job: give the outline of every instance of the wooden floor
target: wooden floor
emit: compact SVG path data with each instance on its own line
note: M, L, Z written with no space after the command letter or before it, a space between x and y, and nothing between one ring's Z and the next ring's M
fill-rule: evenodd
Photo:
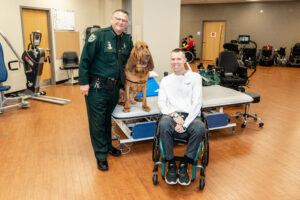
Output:
M156 187L152 183L152 174L153 164L151 156L152 150L152 141L141 142L132 144L130 152L118 158L108 157L110 171L102 172L97 169L90 140L84 98L80 94L78 85L73 86L57 85L46 89L48 95L64 98L71 99L73 103L63 106L30 100L32 106L27 109L14 109L5 111L0 117L0 200L93 200L122 199L129 200L176 199L249 200L277 200L291 200L300 199L300 68L270 67L258 67L257 71L251 80L250 88L246 90L261 94L261 103L251 105L250 111L257 113L265 121L265 126L260 129L254 120L249 120L246 128L242 129L240 120L231 119L239 124L234 134L228 129L210 132L210 160L206 172L206 185L204 191L199 191L199 175L196 181L187 187L167 185L159 176L159 183ZM185 146L175 146L176 155L183 154ZM243 107L235 107L224 110L229 113L233 113L238 110L243 110ZM124 137L119 128L114 125L114 131Z

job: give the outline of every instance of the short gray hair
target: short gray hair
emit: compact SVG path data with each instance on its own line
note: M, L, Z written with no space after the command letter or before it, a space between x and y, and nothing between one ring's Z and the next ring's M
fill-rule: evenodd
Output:
M126 14L128 16L129 16L128 12L126 10L120 9L115 10L112 14L112 17L113 15L114 17L115 13L120 12Z

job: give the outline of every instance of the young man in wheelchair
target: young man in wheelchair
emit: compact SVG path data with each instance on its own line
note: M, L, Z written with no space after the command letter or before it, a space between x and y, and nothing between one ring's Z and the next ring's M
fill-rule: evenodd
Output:
M158 97L158 105L163 116L161 118L159 122L159 131L168 164L168 171L165 179L168 184L176 184L177 182L182 185L189 185L191 181L187 170L189 161L192 161L195 156L200 143L205 136L205 126L200 117L201 113L202 95L202 80L199 74L185 69L184 65L186 61L185 54L182 49L174 49L171 53L171 65L174 73L162 79ZM178 171L173 151L173 138L186 139L188 140L188 142L184 157L179 164L179 169Z
M195 48L194 43L193 36L191 35L189 35L188 40L188 42L182 45L185 45L182 47L185 52L185 56L187 60L188 63L193 62L196 56Z
M183 47L185 50L190 51L194 48L194 43L193 36L191 35L189 35L188 39L188 43Z

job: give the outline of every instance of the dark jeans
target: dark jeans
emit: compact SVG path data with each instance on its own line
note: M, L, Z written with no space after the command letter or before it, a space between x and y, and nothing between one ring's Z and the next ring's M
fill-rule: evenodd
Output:
M184 139L188 139L188 142L187 147L184 155L193 160L195 156L198 148L201 142L205 136L205 124L201 121L200 117L195 118L184 133L179 133L175 131L176 122L168 115L163 115L160 120L159 123L159 127L160 137L162 141L165 152L166 158L166 160L170 160L174 158L173 147L173 139L175 138Z

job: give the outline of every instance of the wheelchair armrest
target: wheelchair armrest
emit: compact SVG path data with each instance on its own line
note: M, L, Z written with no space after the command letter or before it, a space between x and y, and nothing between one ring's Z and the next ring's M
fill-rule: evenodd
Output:
M224 77L228 77L233 76L233 73L229 72L228 73L224 73Z

